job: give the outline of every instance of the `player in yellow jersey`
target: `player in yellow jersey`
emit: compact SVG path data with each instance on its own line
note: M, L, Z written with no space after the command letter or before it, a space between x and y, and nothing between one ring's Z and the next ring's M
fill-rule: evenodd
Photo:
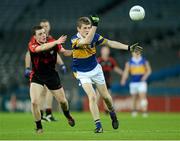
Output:
M132 97L132 115L133 117L137 116L137 102L140 101L140 107L143 113L143 116L146 117L147 115L147 111L148 103L146 95L147 91L147 85L146 81L149 76L151 73L151 67L148 61L141 55L141 51L137 49L132 52L132 58L126 63L122 78L121 83L123 86L125 84L130 72L131 78L130 83L129 88L130 86L130 93Z
M133 50L137 47L137 43L131 46L126 45L116 41L109 40L104 38L100 35L96 33L96 30L98 26L99 21L99 17L97 16L90 16L89 18L87 17L80 17L77 21L77 29L78 33L71 38L71 42L73 51L73 69L75 77L79 80L82 86L88 97L89 101L89 107L96 127L95 129L95 133L101 133L104 131L103 130L100 119L99 110L97 104L97 100L96 93L92 85L94 83L99 92L106 104L108 108L112 122L112 125L114 129L118 129L119 125L119 123L115 112L113 106L112 98L108 91L105 81L101 65L97 62L96 55L96 47L104 45L108 47L119 49L128 50Z

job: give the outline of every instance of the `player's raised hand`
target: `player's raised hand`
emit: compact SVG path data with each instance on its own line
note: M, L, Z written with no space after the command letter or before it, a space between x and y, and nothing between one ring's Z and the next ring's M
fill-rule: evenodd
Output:
M92 24L92 26L98 26L98 24L100 20L100 18L96 15L90 15L89 19L91 20Z
M67 35L63 35L57 40L56 41L57 44L61 44L65 42L67 38Z
M130 52L139 51L143 51L143 48L142 47L137 44L139 43L134 43L136 44L131 44L133 45L128 46L128 50L132 51Z

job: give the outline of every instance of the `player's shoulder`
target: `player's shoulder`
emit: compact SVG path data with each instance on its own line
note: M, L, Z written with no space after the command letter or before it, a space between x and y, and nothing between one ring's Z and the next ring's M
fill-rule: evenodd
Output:
M33 36L31 37L29 42L34 43L32 42L36 42L35 37Z
M71 44L72 43L78 39L79 39L78 35L77 34L72 36L70 42L71 40Z
M28 44L30 45L34 45L39 44L35 41L37 40L33 37L35 36L32 36Z
M47 38L47 42L51 42L56 40L55 39L53 36L49 35Z
M76 34L72 36L71 39L72 40L79 38L77 34Z

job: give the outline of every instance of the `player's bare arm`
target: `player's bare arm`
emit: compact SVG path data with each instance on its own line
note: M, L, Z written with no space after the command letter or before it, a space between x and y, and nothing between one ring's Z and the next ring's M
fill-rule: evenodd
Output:
M128 50L128 45L115 41L110 40L106 40L108 41L104 44L107 46L112 48L119 49Z
M115 65L114 70L117 74L122 75L123 73L123 71L120 67L116 66Z
M148 61L147 60L145 66L146 68L146 72L143 76L141 80L144 81L146 81L150 74L151 74L152 70L150 65Z
M72 50L69 50L65 49L62 47L58 53L60 54L61 53L65 56L72 56Z
M90 29L90 30L86 37L79 40L78 46L81 46L87 44L87 45L91 43L96 32L97 27L95 26L90 27L92 26L90 25L82 25L81 29L82 27L84 30L89 29Z
M36 47L35 52L40 52L48 50L59 44L61 44L65 42L67 38L66 34L65 37L63 34L59 39L52 42L41 44L40 46Z
M29 51L27 51L25 55L25 68L30 68L31 66L31 59Z
M64 63L60 55L58 53L57 56L57 64L60 65L64 64Z

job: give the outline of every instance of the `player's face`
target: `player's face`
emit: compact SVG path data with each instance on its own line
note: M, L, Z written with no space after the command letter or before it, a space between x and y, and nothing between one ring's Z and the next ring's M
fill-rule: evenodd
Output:
M39 29L41 30L36 30L35 37L36 41L41 44L46 42L47 40L46 41L47 37L46 39L47 36L45 30L46 29Z
M132 51L132 55L135 57L137 57L141 56L141 51L135 51L133 53Z
M85 38L88 34L92 26L90 24L88 25L82 24L80 28L78 27L77 29L81 36Z
M48 22L41 22L40 25L42 27L45 29L47 36L49 34L51 27L50 28L50 23Z

